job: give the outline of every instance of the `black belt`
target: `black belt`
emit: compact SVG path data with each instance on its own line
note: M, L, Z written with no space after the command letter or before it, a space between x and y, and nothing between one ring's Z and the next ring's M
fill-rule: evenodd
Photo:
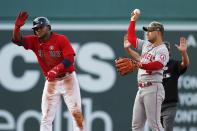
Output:
M71 74L73 72L65 72L67 73L62 73L57 76L56 79L60 79L65 77Z

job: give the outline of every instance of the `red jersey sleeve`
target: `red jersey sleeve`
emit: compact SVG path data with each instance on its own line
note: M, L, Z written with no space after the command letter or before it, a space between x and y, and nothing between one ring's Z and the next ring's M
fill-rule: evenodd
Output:
M155 62L151 62L146 64L142 64L141 70L142 69L154 71L155 70L159 70L163 68L164 67L163 64L158 61L153 61Z
M135 29L136 23L135 21L131 21L129 25L128 32L128 40L135 49L137 46L137 38L135 33Z
M33 35L27 35L29 36L24 36L22 39L23 47L26 49L34 50L34 45L36 42L37 37Z
M12 38L13 43L14 43L19 46L23 46L27 51L27 49L34 50L34 43L36 43L36 38L37 40L36 36L32 35L26 35L28 36L23 36L21 41L17 41L13 39Z
M63 36L62 38L61 36L61 46L60 44L62 52L64 57L66 58L67 56L71 55L75 56L75 54L74 50L71 45L71 44L67 38L68 37Z

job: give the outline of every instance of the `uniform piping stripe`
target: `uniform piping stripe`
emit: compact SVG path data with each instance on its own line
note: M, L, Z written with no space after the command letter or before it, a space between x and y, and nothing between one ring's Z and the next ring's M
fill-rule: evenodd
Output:
M157 100L158 102L157 98L158 90L158 85L157 85L156 98L156 114L155 115L156 119L154 120L156 120L156 124L159 131L160 131L159 126L157 120Z

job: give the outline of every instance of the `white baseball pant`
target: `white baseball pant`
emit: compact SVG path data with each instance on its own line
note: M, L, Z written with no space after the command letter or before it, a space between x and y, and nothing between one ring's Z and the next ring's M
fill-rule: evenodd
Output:
M73 130L76 131L84 131L84 122L81 107L81 98L78 80L77 81L76 73L74 72L70 74L69 75L62 78L56 79L57 80L51 82L47 81L46 80L43 92L41 108L42 108L42 117L41 122L40 131L52 131L53 126L52 125L53 120L54 120L57 108L59 105L61 101L61 96L62 96L71 114L73 122Z

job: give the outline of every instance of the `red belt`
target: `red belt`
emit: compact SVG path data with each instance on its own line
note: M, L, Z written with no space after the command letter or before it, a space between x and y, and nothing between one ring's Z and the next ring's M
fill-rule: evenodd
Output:
M142 83L138 83L138 87L139 87L143 88L148 87L154 84L152 83L154 82L140 82Z

